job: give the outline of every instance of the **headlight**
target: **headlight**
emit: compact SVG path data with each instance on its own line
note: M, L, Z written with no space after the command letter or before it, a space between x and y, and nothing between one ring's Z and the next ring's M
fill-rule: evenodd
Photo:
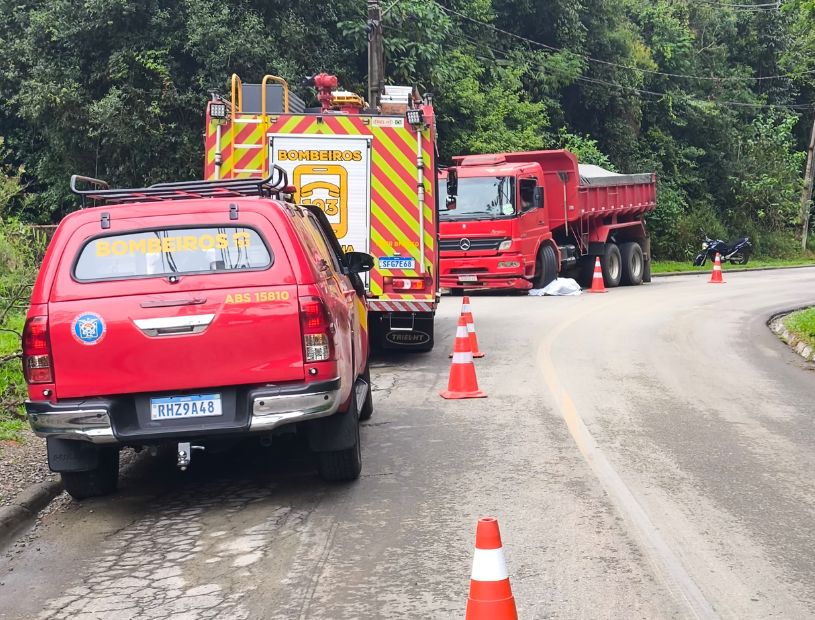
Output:
M707 242L703 242L702 245L702 249L704 250L708 249L709 246Z
M499 268L516 268L520 267L520 263L517 261L507 261L503 262L499 262L498 265Z
M510 239L505 239L499 244L498 249L500 251L506 250L510 249L510 248L512 244L512 240Z

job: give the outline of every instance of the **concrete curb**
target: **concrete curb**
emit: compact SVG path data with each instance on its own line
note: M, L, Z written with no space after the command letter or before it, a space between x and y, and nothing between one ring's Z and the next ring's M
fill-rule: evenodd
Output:
M17 496L11 505L0 508L0 549L7 547L15 538L29 521L34 519L42 509L46 507L63 489L61 481L53 480L36 484Z
M787 330L783 321L784 317L792 313L809 308L810 306L801 307L789 310L771 316L767 323L768 327L795 352L808 361L815 361L815 349Z
M815 268L815 264L809 264L807 265L777 266L742 268L733 268L723 269L724 274L730 273L777 270L811 268ZM666 277L690 275L710 275L710 270L705 271L697 270L695 271L667 272L668 273L656 273L652 274L652 278L661 277Z

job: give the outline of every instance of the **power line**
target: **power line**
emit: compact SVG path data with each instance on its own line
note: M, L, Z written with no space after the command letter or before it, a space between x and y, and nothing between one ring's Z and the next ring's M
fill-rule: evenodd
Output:
M583 82L602 85L630 91L640 95L647 95L661 98L670 97L684 98L691 102L699 104L713 104L728 107L736 107L762 109L785 109L808 110L815 108L815 104L764 104L712 99L703 99L686 95L682 93L672 93L649 90L605 80L599 78L574 75L559 67L548 67L538 64L537 68L544 71L554 71ZM509 54L503 50L499 50L469 36L465 32L464 37L473 44L477 46L482 46L501 56L505 59L509 59Z
M779 75L756 77L718 76L701 76L673 73L647 69L612 62L577 53L566 49L548 45L500 28L484 21L472 18L453 9L446 7L435 0L429 0L446 12L465 20L491 29L505 35L553 52L563 52L592 62L623 69L668 77L709 81L759 81L773 79L792 79L791 75ZM805 72L806 74L815 73L815 70Z
M759 4L743 4L723 2L718 2L715 0L693 0L688 3L690 4L699 3L724 8L728 8L736 10L736 12L759 12L768 11L772 12L780 10L780 2L765 3Z

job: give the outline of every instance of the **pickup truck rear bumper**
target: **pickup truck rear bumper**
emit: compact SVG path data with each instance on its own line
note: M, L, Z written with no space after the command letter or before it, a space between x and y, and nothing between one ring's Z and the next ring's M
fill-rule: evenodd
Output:
M337 412L340 406L340 379L323 382L266 386L247 390L245 399L240 399L248 410L235 419L244 420L233 427L207 428L206 418L200 419L195 426L173 426L169 424L159 429L141 433L131 429L124 433L114 417L134 398L108 399L103 398L67 401L56 403L33 401L26 402L26 409L31 427L37 436L87 441L95 444L124 445L156 442L190 436L199 437L270 432L279 426L328 416Z

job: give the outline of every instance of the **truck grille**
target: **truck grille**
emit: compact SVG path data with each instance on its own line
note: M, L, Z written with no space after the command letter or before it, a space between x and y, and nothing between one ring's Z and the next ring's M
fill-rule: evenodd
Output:
M502 237L461 237L463 238L444 239L440 240L440 251L474 251L497 250L499 245L506 238Z

